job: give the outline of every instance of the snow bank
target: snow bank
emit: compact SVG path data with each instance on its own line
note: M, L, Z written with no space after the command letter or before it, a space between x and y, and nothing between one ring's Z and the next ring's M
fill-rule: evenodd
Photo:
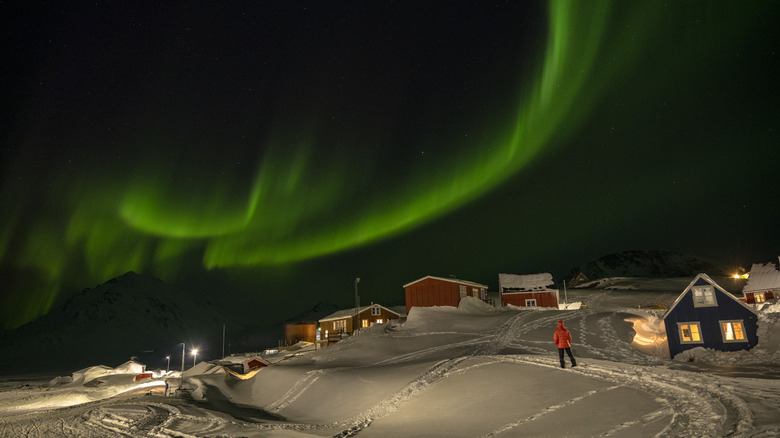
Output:
M780 313L780 303L764 303L764 305L759 310L763 313Z
M461 298L458 308L460 310L472 314L491 314L502 311L502 309L493 306L475 297L468 297Z

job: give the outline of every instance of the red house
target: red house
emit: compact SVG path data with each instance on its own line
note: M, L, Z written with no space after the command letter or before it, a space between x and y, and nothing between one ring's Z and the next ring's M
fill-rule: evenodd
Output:
M776 300L780 294L780 271L775 264L771 263L765 264L753 264L749 273L748 281L743 289L744 301L748 304L760 304L770 300Z
M452 278L444 278L431 276L427 276L404 285L406 305L406 311L409 312L412 307L452 306L456 307L459 305L461 298L468 296L476 297L484 301L487 300L487 292L488 286L474 282Z
M549 307L558 308L559 294L558 289L553 289L554 285L552 275L548 273L541 273L537 274L524 275L508 274L499 274L499 290L502 306L511 305L525 307Z

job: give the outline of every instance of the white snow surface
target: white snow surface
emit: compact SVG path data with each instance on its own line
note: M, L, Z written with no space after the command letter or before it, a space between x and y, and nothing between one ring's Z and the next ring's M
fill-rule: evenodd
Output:
M376 437L657 436L662 437L779 436L780 372L780 304L768 303L759 310L759 345L750 351L723 353L697 348L669 360L660 308L671 303L682 290L669 287L643 291L640 280L631 280L632 290L593 289L570 291L570 298L584 303L582 309L531 311L515 308L495 308L468 296L459 307L412 308L407 319L376 325L332 346L316 350L280 351L277 357L265 357L271 364L246 381L228 381L221 367L203 362L184 373L182 396L162 397L162 390L143 396L166 382L175 389L181 380L173 373L135 382L129 375L100 365L35 385L21 386L19 380L5 382L0 390L0 436L154 436L295 437L345 436ZM559 319L571 330L577 367L561 369L552 337Z

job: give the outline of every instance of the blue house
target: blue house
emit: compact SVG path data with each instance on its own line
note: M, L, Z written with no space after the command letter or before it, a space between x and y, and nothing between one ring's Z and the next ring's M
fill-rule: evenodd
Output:
M751 308L715 283L708 275L702 273L697 275L677 299L663 317L671 359L683 351L697 347L702 347L722 351L749 350L758 343L757 328L757 315Z

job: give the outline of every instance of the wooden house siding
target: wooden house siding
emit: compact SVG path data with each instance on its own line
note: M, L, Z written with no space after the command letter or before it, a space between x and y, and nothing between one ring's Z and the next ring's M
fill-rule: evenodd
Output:
M321 321L320 325L322 336L325 336L326 331L329 336L336 335L341 333L345 333L350 334L353 332L353 316L349 316L337 320L333 320L322 322ZM340 321L344 321L344 329L338 328L338 327Z
M368 328L381 320L383 324L390 320L400 318L401 315L378 304L371 304L373 305L361 307L356 318L354 309L337 312L333 315L342 315L335 317L328 317L324 318L319 321L320 325L321 341L336 341L340 339L342 335L352 335L356 329L363 328L362 321L366 319ZM377 314L373 314L373 309L379 309ZM343 322L343 328L340 327Z
M414 307L449 306L458 307L461 297L461 286L465 287L465 296L471 296L486 300L487 294L487 286L466 281L445 279L433 277L426 277L417 281L405 285L405 295L406 309L407 313Z
M536 299L536 307L549 307L558 308L558 298L555 291L551 291L549 292L518 292L514 293L510 292L504 292L502 295L502 305L506 306L510 304L516 306L526 306L526 299Z
M311 342L315 342L316 336L317 322L299 322L297 323L288 323L284 325L285 339L285 345L293 345L300 341Z
M763 291L744 292L746 304L756 304L755 293L764 293L764 301L774 300L778 295L777 291L769 290L765 290L767 291Z
M664 321L671 358L682 352L699 346L722 351L734 351L750 349L758 343L757 328L757 315L743 303L719 286L705 274L699 274L680 296L664 317ZM691 290L693 286L713 285L717 306L696 307ZM724 341L721 326L722 321L742 321L746 342L734 342ZM695 343L684 343L680 338L680 332L678 323L698 323L700 328L701 342Z

